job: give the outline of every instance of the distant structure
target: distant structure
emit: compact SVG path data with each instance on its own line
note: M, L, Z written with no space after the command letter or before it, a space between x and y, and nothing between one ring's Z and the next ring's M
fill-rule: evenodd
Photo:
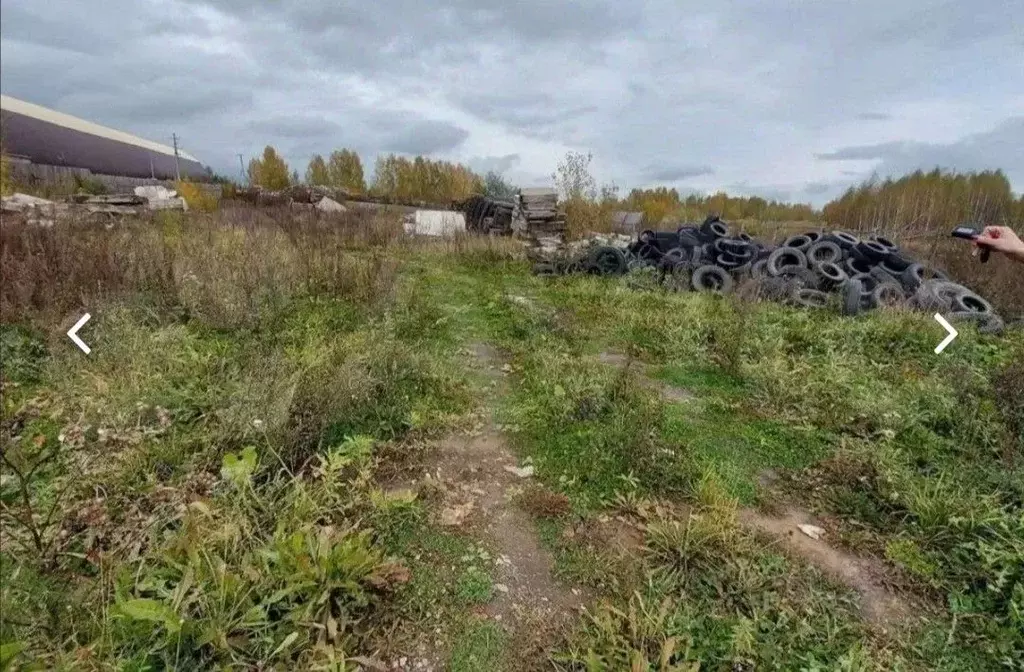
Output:
M612 213L612 230L618 233L629 234L635 235L640 232L643 222L644 213L638 211L634 212L626 211L616 211Z
M209 173L194 156L179 150L176 157L174 148L7 96L0 94L0 139L5 153L15 159L38 165L81 170L103 175L172 180L178 177L200 179L209 177Z

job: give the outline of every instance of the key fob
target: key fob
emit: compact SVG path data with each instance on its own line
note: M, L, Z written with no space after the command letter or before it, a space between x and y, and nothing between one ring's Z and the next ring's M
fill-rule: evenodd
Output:
M977 229L966 226L958 226L953 230L951 235L956 238L971 240L976 240L979 236L981 232ZM990 257L991 249L987 247L981 246L980 261L983 263L987 263Z

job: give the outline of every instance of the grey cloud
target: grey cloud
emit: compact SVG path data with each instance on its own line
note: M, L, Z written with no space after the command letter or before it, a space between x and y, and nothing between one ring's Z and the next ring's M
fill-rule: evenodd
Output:
M990 131L969 136L952 143L932 143L899 141L841 148L834 151L816 155L818 159L826 161L879 161L876 171L882 175L894 175L919 169L931 169L936 167L964 171L975 171L1002 168L1015 184L1024 184L1024 157L1019 150L1024 144L1024 116L1009 118Z
M294 138L321 137L339 133L342 127L337 123L321 117L294 117L278 116L268 119L255 121L249 126L253 131L262 135L270 137Z
M514 153L509 155L497 156L475 157L468 161L469 167L475 171L482 174L489 172L494 172L499 174L503 174L515 167L521 162L521 155Z
M886 113L874 112L862 112L857 115L856 119L867 121L883 121L892 119L892 115Z
M962 168L1004 166L1018 191L1024 184L1020 160L1008 147L1020 146L1020 132L1004 129L991 138L940 144L928 117L963 109L964 125L943 118L940 132L992 121L992 109L1020 110L1024 79L1018 61L1023 16L1007 0L905 0L863 0L859 3L741 0L710 4L672 0L561 2L550 0L440 0L427 8L418 0L266 0L113 0L107 2L3 0L0 71L4 92L155 139L177 132L188 140L190 151L222 171L237 174L237 152L253 152L273 143L296 165L339 146L356 148L367 158L384 151L443 153L501 165L499 153L521 157L510 169L525 181L552 172L558 156L568 148L594 152L600 180L628 184L685 179L706 160L716 168L699 181L713 189L735 185L824 198L832 191L811 192L834 178L860 179L864 172L813 158L833 128L850 129L856 139L824 156L871 156L880 172L948 165ZM906 109L922 120L911 136L883 143L869 135L889 113L903 117Z
M649 166L645 172L645 178L660 182L676 182L695 177L714 174L714 169L706 165L701 166L687 165L681 166Z
M384 141L383 149L407 154L420 155L429 155L452 150L464 142L469 135L467 130L448 122L431 120L417 122L400 130Z
M821 182L812 182L807 184L803 190L806 193L810 195L820 195L828 192L833 187L829 183Z

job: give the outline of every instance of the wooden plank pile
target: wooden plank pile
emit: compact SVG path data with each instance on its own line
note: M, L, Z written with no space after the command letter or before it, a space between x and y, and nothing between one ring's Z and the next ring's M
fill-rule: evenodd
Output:
M520 217L525 220L526 230L533 234L562 234L566 227L565 213L558 209L557 192L554 188L522 188L519 193L518 204L520 211Z

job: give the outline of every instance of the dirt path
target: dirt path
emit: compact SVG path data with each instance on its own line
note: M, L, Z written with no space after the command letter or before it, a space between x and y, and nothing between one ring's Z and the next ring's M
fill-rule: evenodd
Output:
M657 392L665 402L672 403L686 402L696 398L691 391L668 384L651 376L651 367L639 360L618 352L610 351L603 351L597 355L597 360L602 363L620 368L632 367L641 374L640 378L644 385Z
M778 541L787 552L817 567L834 579L854 590L861 596L860 607L862 616L871 623L884 629L896 626L910 618L914 612L914 607L902 596L891 590L885 583L885 577L891 573L879 559L857 556L846 551L832 546L827 541L827 532L816 540L801 530L800 525L820 526L808 512L792 508L779 517L773 517L754 510L745 510L740 513L740 522Z
M540 544L532 518L515 504L514 499L531 481L532 466L520 464L493 418L493 408L506 390L504 363L496 351L485 344L475 344L467 349L473 368L488 383L481 400L487 413L479 430L468 436L456 435L443 440L424 468L440 487L443 497L438 522L443 526L464 531L479 537L497 558L494 598L483 607L481 615L500 623L509 635L508 658L518 657L521 669L529 669L528 657L541 655L561 628L576 618L584 607L587 597L582 591L565 586L553 578L553 556Z

